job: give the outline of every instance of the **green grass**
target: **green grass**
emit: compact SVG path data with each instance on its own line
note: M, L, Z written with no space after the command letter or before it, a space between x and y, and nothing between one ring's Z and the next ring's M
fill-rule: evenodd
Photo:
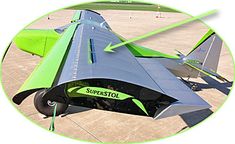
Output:
M137 3L127 3L105 2L96 2L98 3L93 3L81 4L77 5L67 8L68 9L72 9L77 10L82 9L99 10L132 10L149 11L158 11L160 10L162 12L178 12L178 11L162 6L158 10L158 6L153 4Z

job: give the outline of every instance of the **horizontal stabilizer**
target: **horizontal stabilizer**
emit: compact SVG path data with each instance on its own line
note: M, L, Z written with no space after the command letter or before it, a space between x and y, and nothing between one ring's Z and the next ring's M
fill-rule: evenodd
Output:
M17 47L26 52L43 57L47 54L60 37L61 35L54 30L52 28L52 30L30 29L25 29L23 30L17 34L13 41L16 45Z
M183 63L185 64L198 71L198 72L203 74L207 76L213 76L222 81L231 82L214 71L205 67L202 67L202 65L194 63L187 62Z

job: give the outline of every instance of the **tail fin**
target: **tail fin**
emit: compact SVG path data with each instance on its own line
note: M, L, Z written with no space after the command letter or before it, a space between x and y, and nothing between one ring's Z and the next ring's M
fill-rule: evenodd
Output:
M194 60L200 62L202 66L202 70L205 67L216 72L217 70L220 54L222 45L222 41L216 33L211 30L209 30L201 39L196 45L193 49L186 57L187 60Z

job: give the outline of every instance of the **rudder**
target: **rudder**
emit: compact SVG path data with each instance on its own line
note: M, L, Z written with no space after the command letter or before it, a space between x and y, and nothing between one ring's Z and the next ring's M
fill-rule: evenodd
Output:
M203 69L205 67L210 69L216 72L217 70L220 54L222 45L222 41L217 34L210 29L201 39L196 45L193 49L186 57L187 60L195 60L201 63Z

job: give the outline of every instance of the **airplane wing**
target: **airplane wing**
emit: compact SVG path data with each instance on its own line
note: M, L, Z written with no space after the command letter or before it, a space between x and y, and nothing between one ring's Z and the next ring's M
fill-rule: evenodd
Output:
M17 47L26 52L30 53L34 55L37 55L41 57L44 57L50 50L57 41L60 38L61 34L56 32L55 30L51 29L46 30L42 29L25 29L21 31L20 31L13 40Z
M133 43L129 43L127 44L126 45L126 46L132 54L136 57L154 58L166 58L175 59L179 59L179 56L175 55L171 55L163 53L160 52L152 49L148 48L138 45L137 45ZM116 33L115 33L119 38L123 42L127 40L120 35Z
M64 31L74 22L80 19L80 11L76 11L71 21L71 23L61 27L54 29L24 29L17 34L13 41L19 49L32 54L35 55L42 57L46 56L60 38L63 34Z
M192 62L188 61L187 61L183 63L198 71L200 73L198 74L203 74L207 76L212 76L222 81L231 82L225 78L217 73L213 70L206 67L204 67L199 63Z
M197 58L194 57L198 56L196 57L200 57L200 55L197 55L190 59L183 60L182 64L184 64L192 68L197 71L198 71L198 76L209 76L214 77L222 81L231 82L219 74L215 71L217 68L218 62L218 58L216 61L216 59L211 60L210 64L214 69L212 69L207 66L206 66L199 61L200 60L196 60ZM185 57L183 54L178 51L176 51L180 54L174 56L163 53L162 53L158 51L141 46L137 45L133 43L128 43L130 44L126 44L126 46L132 53L135 57L141 58L162 58L177 59L181 59ZM203 41L207 40L208 36L209 36L214 33L213 31L209 30L205 35L199 42L203 42ZM215 57L216 58L220 57L218 56L219 55L218 51L220 51L220 49L218 49L220 45L219 43L212 52L216 52L216 54L214 53L210 54L213 55L213 54L218 55ZM127 41L123 37L117 34L116 35L123 41ZM192 53L197 47L200 43L198 43L195 47L190 53ZM216 62L214 64L213 61L213 60ZM212 66L212 62L213 64L213 66ZM204 43L207 44L209 43ZM205 45L204 47L206 47Z
M73 36L75 30L78 24L74 24L70 26L56 43L48 54L43 59L31 74L18 91L17 93L19 93L12 99L15 103L19 104L29 95L40 89L46 88L50 88L52 85L63 59L71 40Z
M147 89L163 99L170 99L174 102L161 107L155 113L155 115L150 115L156 118L161 118L208 108L211 106L180 81L155 59L141 58L136 58L129 50L126 46L122 46L113 53L108 53L104 52L104 48L110 43L115 44L122 42L111 30L101 15L92 11L84 10L79 17L79 20L72 24L65 30L63 34L46 56L25 82L17 94L13 97L13 101L18 104L19 104L30 94L42 88L50 88L50 92L54 94L53 96L49 95L45 95L45 98L51 96L49 100L58 101L59 92L65 92L62 88L66 86L68 83L75 82L82 80L96 80L98 79L119 82L123 84L131 86L137 86L142 89L146 90ZM140 99L140 101L133 100L143 111L146 105L142 104L140 96L136 95L135 97ZM146 94L144 98L149 97Z
M158 111L155 115L154 117L157 118L162 118L170 116L177 115L184 113L190 112L203 109L210 108L210 105L207 103L201 98L182 82L171 73L170 71L157 61L157 59L151 58L137 58L138 61L149 75L165 94L170 96L178 100L170 105L168 107Z

